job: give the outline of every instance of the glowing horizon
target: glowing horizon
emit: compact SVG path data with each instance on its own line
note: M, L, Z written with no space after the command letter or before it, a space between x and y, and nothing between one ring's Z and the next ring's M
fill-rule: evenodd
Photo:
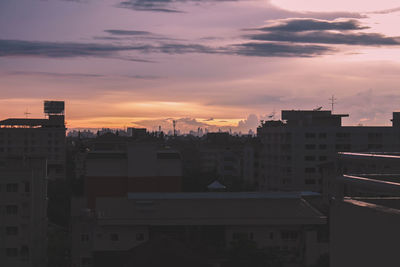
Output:
M311 0L300 2L294 0L248 1L241 0L225 1L153 1L143 5L150 0L58 1L3 0L0 5L0 119L25 116L27 109L30 117L43 117L42 104L45 99L66 100L66 119L69 128L121 128L132 126L153 128L159 125L171 125L171 118L178 120L178 129L185 131L208 127L216 130L220 128L246 132L257 127L260 121L275 111L278 119L281 109L312 109L316 107L330 108L328 97L334 94L338 101L334 111L351 115L343 122L348 125L389 125L392 112L399 109L400 45L400 29L396 26L399 21L400 10L395 1L387 0L376 3L339 1L327 3Z

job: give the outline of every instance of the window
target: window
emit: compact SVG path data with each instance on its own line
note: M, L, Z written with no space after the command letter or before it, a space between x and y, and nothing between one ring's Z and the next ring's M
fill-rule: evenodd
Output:
M9 192L18 192L18 184L16 183L9 183L11 184L7 184L6 187L6 191Z
M89 235L87 234L81 234L81 242L88 242L89 240Z
M305 179L305 184L309 185L312 184L316 184L316 180L314 179Z
M274 238L274 233L272 232L269 233L269 237L272 241Z
M234 232L232 235L232 239L235 240L239 240L248 239L248 234L243 232Z
M315 144L306 144L305 147L307 150L311 150L315 149L316 145L315 147Z
M9 215L16 215L18 212L18 206L14 205L7 205L6 208L6 214Z
M139 241L143 241L144 239L144 234L142 233L137 233L136 236L136 240Z
M305 156L305 161L315 161L315 156Z
M290 241L296 240L298 237L298 232L296 231L282 231L281 233L281 237L283 240Z
M319 156L319 161L326 161L327 160L327 156Z
M115 233L112 233L110 236L110 240L113 241L118 241L119 239L119 235Z
M13 258L18 257L18 249L16 248L6 248L6 256L10 258Z
M325 144L320 144L319 147L319 149L323 150L327 149L327 145Z
M30 183L28 182L24 182L24 189L25 193L29 193L30 191Z
M14 236L18 235L18 227L13 226L10 226L6 227L6 234L9 236Z
M309 168L305 168L305 173L315 173L316 171L316 169L311 167Z
M82 257L84 258L81 258L81 266L83 267L87 267L91 266L91 258L86 257Z
M29 258L29 247L26 245L22 246L21 247L20 251L20 255L22 259L22 260L27 261Z
M319 138L323 139L327 138L327 133L319 133Z
M316 134L314 133L306 133L305 136L307 139L311 138L315 138L316 136Z

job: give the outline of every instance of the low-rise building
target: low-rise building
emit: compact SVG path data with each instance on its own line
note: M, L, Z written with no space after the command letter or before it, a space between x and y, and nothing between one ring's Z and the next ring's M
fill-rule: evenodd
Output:
M204 257L215 264L222 264L227 251L233 242L242 239L254 241L259 248L279 250L287 256L282 260L291 266L310 266L316 263L320 256L328 251L327 242L319 240L319 231L326 226L326 218L306 202L300 193L245 193L211 192L207 193L130 193L123 197L100 197L96 199L96 211L88 210L85 205L85 200L75 199L72 206L72 265L78 267L88 266L89 262L93 266L106 266L102 259L107 255L108 261L114 257L117 263L122 254L146 242L166 238L177 240L189 248L201 253ZM119 266L124 266L122 261Z

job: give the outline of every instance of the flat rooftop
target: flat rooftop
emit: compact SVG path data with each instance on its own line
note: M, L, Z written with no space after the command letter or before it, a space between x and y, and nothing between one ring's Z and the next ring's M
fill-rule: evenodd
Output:
M37 126L41 126L47 123L49 121L46 119L32 119L14 118L11 118L7 119L0 121L0 125L5 126L28 126L32 127Z
M177 193L128 193L128 199L158 200L167 199L228 199L299 199L304 196L319 196L319 193L309 192L193 192L183 193L179 192Z

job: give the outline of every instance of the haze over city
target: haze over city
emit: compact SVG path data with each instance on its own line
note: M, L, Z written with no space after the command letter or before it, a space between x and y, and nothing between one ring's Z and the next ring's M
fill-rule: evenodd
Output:
M146 0L77 0L63 1L1 0L0 5L0 113L3 118L28 116L42 117L42 98L66 100L67 128L93 128L104 127L119 128L133 126L156 130L160 124L165 129L172 129L172 119L177 120L179 129L183 132L200 127L216 130L220 128L246 132L255 128L275 110L279 117L280 109L312 109L320 106L330 110L329 98L333 95L337 98L335 113L349 113L350 117L344 120L344 125L389 125L392 111L398 110L399 96L400 52L399 1L319 1L275 0L269 1L233 0L229 1L161 0L154 1Z

